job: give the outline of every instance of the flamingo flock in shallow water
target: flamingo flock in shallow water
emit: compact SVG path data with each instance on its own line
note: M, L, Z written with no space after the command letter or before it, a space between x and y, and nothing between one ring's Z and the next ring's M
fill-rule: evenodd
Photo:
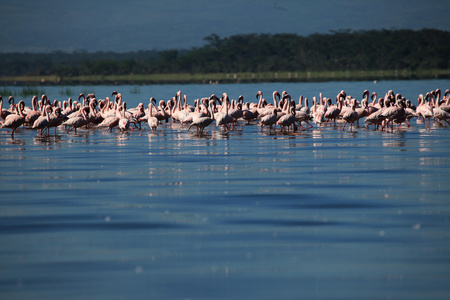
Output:
M406 99L399 93L395 94L392 90L387 91L383 97L377 97L377 93L372 93L370 103L368 90L363 91L361 100L348 95L342 90L334 97L336 102L320 93L318 98L314 97L310 108L308 99L301 94L297 104L288 92L272 91L272 104L266 101L261 90L256 93L257 102L244 102L244 96L239 96L237 101L231 98L225 92L219 97L215 94L194 100L194 105L188 105L187 96L178 91L171 99L158 101L151 96L147 107L142 103L133 108L127 108L127 103L123 101L121 93L114 91L109 98L97 99L95 94L80 94L77 102L70 99L51 103L46 95L42 95L40 100L34 95L31 101L31 107L25 107L25 103L22 99L16 105L13 96L8 97L9 108L4 108L3 97L0 95L1 127L11 129L11 139L19 128L35 129L39 136L50 134L50 128L54 128L57 135L58 129L76 133L78 129L83 128L127 132L142 129L141 123L147 123L151 132L157 132L160 124L172 122L186 126L187 132L194 126L198 135L202 135L207 127L215 122L216 126L225 132L235 130L239 124L245 125L258 124L261 131L276 132L278 127L281 133L301 132L315 127L320 129L324 126L338 126L343 131L359 127L359 120L364 118L365 128L373 126L373 130L388 131L401 130L403 126L410 127L410 119L417 118L423 120L425 129L430 129L432 121L437 125L450 124L450 90L446 90L443 95L440 88L418 96L416 107L410 99Z

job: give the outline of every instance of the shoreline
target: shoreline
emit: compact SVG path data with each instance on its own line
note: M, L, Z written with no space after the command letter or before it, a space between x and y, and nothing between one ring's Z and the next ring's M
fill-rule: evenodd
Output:
M87 85L110 84L114 85L125 84L209 84L232 83L251 83L274 82L315 82L338 81L369 81L394 80L450 79L450 70L434 69L428 70L396 70L344 71L296 71L264 72L258 73L246 72L224 73L200 73L196 74L186 73L158 74L140 74L118 75L98 75L63 77L55 75L35 76L6 76L0 77L0 86L17 85L17 86L36 85L78 85L82 84Z

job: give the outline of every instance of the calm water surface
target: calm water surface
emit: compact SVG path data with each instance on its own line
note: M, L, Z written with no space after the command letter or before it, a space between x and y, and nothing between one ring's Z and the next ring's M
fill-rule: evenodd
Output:
M21 130L11 141L9 129L0 131L0 298L5 299L450 299L450 128L434 126L428 130L414 120L411 127L400 132L386 133L360 127L351 132L342 132L340 124L293 134L260 133L256 125L242 126L227 134L212 125L205 136L199 137L177 124L162 124L154 135L149 129L127 133L110 132L96 129L40 138L32 130ZM344 82L297 84L292 83L205 85L45 87L49 99L66 99L61 90L72 90L74 99L81 91L93 92L102 99L114 90L121 91L130 108L151 98L170 99L179 89L188 95L188 101L215 93L227 92L232 99L244 94L246 101L254 101L258 89L270 96L273 90L286 90L297 99L300 94L310 98L321 92L332 99L342 89L360 99L364 88L383 95L389 88L416 102L418 94L437 88L450 88L449 80L426 81Z

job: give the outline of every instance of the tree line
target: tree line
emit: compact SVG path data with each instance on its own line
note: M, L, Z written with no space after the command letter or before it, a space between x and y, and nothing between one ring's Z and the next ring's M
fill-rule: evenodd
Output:
M17 76L54 75L65 77L92 75L162 74L167 73L218 73L241 72L304 71L374 70L387 70L450 69L450 32L431 29L416 30L386 30L354 31L348 30L332 31L327 34L314 34L304 37L294 34L241 34L222 38L215 33L204 38L206 44L202 47L185 50L172 49L158 51L154 50L120 53L99 51L91 53L82 49L70 53L59 51L48 53L0 53L0 76Z

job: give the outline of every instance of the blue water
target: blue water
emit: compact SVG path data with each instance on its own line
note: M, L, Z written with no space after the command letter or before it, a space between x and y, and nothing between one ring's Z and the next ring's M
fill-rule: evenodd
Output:
M340 130L342 125L318 128L293 134L260 132L257 125L239 126L237 130L225 133L215 126L208 127L206 135L199 137L178 124L162 124L153 135L149 129L124 133L95 129L80 129L77 134L61 132L56 136L40 137L33 130L21 130L11 139L9 130L0 130L0 299L450 299L450 127L443 125L425 129L424 124L414 120L410 128L391 133L356 126L352 132ZM44 87L50 99L68 99L61 91L70 89L75 99L80 92L95 92L98 99L109 96L114 89L120 92L130 108L151 98L168 99L180 90L188 95L188 100L226 92L234 99L243 94L246 101L256 102L255 93L261 89L269 100L273 90L288 91L296 100L300 94L310 98L321 92L332 99L342 89L360 99L364 88L382 95L391 89L416 102L418 94L437 88L446 89L450 86L448 79L423 81L287 83L207 85L99 86Z

